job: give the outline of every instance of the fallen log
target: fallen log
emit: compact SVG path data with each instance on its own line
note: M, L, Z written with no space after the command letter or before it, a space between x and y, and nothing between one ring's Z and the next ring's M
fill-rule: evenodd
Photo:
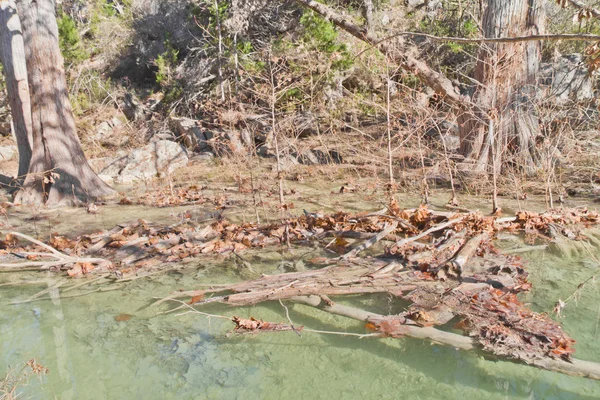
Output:
M499 225L496 217L487 217L478 213L438 216L421 207L412 214L401 212L402 216L423 231L396 243L379 258L342 257L322 260L322 264L336 263L320 269L263 277L259 279L195 291L175 293L157 303L192 295L195 307L214 302L238 306L250 305L273 300L291 300L317 306L331 312L368 322L369 327L381 335L391 337L407 336L429 340L467 350L475 349L489 354L555 371L598 379L597 364L572 359L574 341L547 315L533 312L517 299L516 293L529 289L526 272L517 257L503 255L494 249L489 239L499 231L505 229L515 231L531 229L537 232L553 224L571 224L578 221L594 224L599 219L596 214L576 211L559 214L522 214ZM370 293L388 293L413 303L405 312L397 315L383 316L335 304L326 296ZM304 226L311 230L326 227L333 231L347 223L350 229L374 227L374 221L339 214L335 218L325 216L308 220ZM394 216L380 216L380 231L367 241L370 246L401 227L389 225ZM440 331L434 327L447 323L455 317L460 319L466 335ZM442 265L455 270L461 276L442 280L436 273ZM355 248L360 250L368 247L363 244ZM441 218L449 220L434 225Z
M596 380L600 380L600 363L582 360L574 359L570 361L566 361L548 358L533 360L521 360L525 363L539 368L572 376L579 376ZM403 335L409 337L420 339L429 340L435 343L451 346L458 349L465 350L480 350L480 346L475 339L465 336L443 331L430 327L422 327L407 325L403 325ZM302 304L321 309L327 312L366 322L383 321L386 317L382 315L335 303L329 302L325 303L320 296L300 296L289 299L296 303Z
M354 257L362 251L367 249L372 246L376 243L384 238L396 229L398 225L398 221L394 221L380 232L365 242L343 255L340 259L346 259Z
M475 254L478 249L483 242L491 239L487 233L483 233L474 237L467 241L457 253L446 263L445 268L447 271L451 271L455 273L460 277L461 276L469 261Z

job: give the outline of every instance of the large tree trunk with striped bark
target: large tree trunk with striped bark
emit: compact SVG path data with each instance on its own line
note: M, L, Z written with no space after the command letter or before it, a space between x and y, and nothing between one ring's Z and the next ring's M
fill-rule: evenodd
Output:
M102 181L90 167L83 152L77 133L68 94L63 66L63 58L60 52L54 0L18 0L17 7L23 31L27 69L31 98L32 134L32 155L27 175L22 188L16 195L15 202L26 204L41 204L56 205L86 202L112 193L112 189Z
M480 173L498 171L501 165L511 164L530 172L535 170L538 159L536 152L536 139L540 132L539 122L535 110L534 103L536 79L541 59L541 42L537 41L483 44L481 48L476 68L475 78L480 84L476 89L473 101L477 108L470 113L464 113L460 120L461 153L466 157L465 171ZM498 38L531 35L544 33L545 14L542 0L488 0L483 20L484 35L488 38Z
M18 148L19 156L18 178L21 182L29 168L32 152L31 146L32 136L32 124L30 99L24 45L20 21L17 12L16 3L12 0L0 2L0 62L2 62L9 104L12 112L12 125Z

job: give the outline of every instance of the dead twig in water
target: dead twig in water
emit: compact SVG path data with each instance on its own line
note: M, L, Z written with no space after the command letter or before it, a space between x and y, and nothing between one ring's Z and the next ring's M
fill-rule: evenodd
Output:
M17 270L26 267L39 267L40 270L44 270L71 264L79 263L102 264L113 265L107 259L99 258L73 257L63 253L48 245L34 238L19 232L10 232L9 234L26 240L49 251L48 253L35 252L35 255L42 257L50 257L55 259L55 261L29 261L10 263L0 263L0 270L5 270L9 271L13 269Z
M339 258L340 260L344 260L355 256L362 251L367 249L394 231L398 225L398 221L391 222L392 223L370 239L348 252Z
M412 242L416 241L422 238L427 236L432 233L445 229L462 221L464 217L453 219L441 224L433 226L433 227L425 231L420 234L407 238L400 240L396 242L396 246L400 247Z

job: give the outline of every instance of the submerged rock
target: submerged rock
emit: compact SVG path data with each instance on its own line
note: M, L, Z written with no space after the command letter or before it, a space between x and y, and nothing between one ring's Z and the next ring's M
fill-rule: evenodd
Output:
M138 181L146 180L172 173L176 170L187 165L189 160L186 149L179 144L171 141L164 140L160 140L114 160L99 173L99 175L113 178L115 182L126 184Z

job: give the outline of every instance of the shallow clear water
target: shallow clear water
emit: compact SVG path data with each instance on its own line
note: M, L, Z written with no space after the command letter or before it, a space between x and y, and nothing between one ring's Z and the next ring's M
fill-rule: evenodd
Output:
M62 279L52 274L29 273L0 275L0 376L4 375L9 364L16 367L34 357L51 371L41 382L35 378L23 389L25 397L36 399L339 399L377 398L446 399L468 398L587 399L600 398L600 382L558 374L508 362L487 360L479 355L412 339L381 339L326 335L306 332L300 337L292 332L227 337L232 325L229 321L196 315L158 314L169 307L148 308L154 298L162 298L174 290L198 288L198 284L236 281L240 279L229 261L200 260L197 265L188 265L184 271L176 271L121 284L117 290L64 299L57 288L49 292L50 300L14 305L7 303L26 299ZM587 251L569 255L551 250L526 254L533 290L523 298L537 311L550 311L559 297L565 299L598 268L599 246ZM64 234L111 228L118 222L141 218L168 224L177 222L182 209L160 210L130 206L124 218L122 207L107 206L97 215L87 215L84 210L57 211L35 222L25 220L25 215L10 217L10 223L18 229L44 237L55 230ZM565 330L578 341L576 357L600 362L600 293L596 283L590 282L576 302L569 303L564 312ZM294 324L320 330L365 333L363 324L304 306L288 304ZM220 305L207 306L203 311L225 315L252 316L275 322L285 322L285 315L279 303L243 308L232 308ZM391 313L400 311L404 305L382 295L343 300L375 312ZM280 273L283 256L276 252L265 250L251 260L263 273ZM344 208L364 209L364 201L358 194L355 202L343 196ZM130 313L131 319L118 322L114 317ZM195 213L201 218L204 211L198 207L190 207ZM2 285L25 280L38 283ZM514 243L506 240L501 247L512 248Z
M195 315L156 314L162 310L147 309L153 298L167 295L172 290L194 288L198 282L224 282L238 279L232 270L206 263L187 270L127 283L120 290L62 299L56 290L50 293L52 300L7 306L8 301L25 299L60 279L38 274L0 275L0 283L18 279L46 280L38 284L0 287L0 375L7 365L19 365L33 357L50 369L42 384L34 378L24 390L26 395L36 399L205 399L264 399L411 398L436 399L481 398L591 399L600 397L600 382L567 376L507 362L486 360L478 355L411 339L373 339L305 333L300 337L292 332L226 337L232 325L227 321ZM596 268L583 258L562 260L545 251L529 255L534 289L527 299L536 310L550 310L558 297L564 298ZM577 306L573 303L566 307L564 321L566 330L578 340L577 357L600 362L598 322L600 296L594 284L584 290ZM290 306L290 316L295 323L322 330L364 332L363 324L298 305ZM237 309L217 305L204 309L209 313L257 317L273 321L283 321L286 317L277 303ZM354 299L363 307L380 312L395 312L402 306L383 296L373 296L367 300ZM264 272L277 272L277 252L260 266ZM118 322L114 318L121 313L132 314L131 320Z

